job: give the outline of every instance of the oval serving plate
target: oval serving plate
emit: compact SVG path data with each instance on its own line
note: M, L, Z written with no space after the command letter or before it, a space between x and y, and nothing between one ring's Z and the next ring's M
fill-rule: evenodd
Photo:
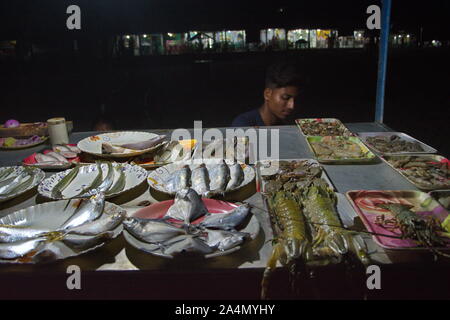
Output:
M115 158L122 158L131 157L147 153L155 150L166 143L165 141L153 147L141 150L135 150L124 153L120 153L102 154L102 143L107 143L117 145L141 142L157 137L158 135L153 133L143 132L123 131L121 132L106 133L88 137L78 142L77 147L83 152L100 157Z
M259 233L260 229L260 225L255 215L249 213L252 215L247 224L242 229L236 230L240 232L245 232L250 234L250 238L240 245L224 251L216 250L217 251L204 255L205 258L212 258L229 254L239 250L245 245L255 239ZM174 200L168 200L153 204L137 211L131 217L150 219L160 218L165 215L169 207L173 205ZM129 244L139 250L158 256L166 258L174 258L174 256L165 254L161 251L157 245L148 243L140 240L133 236L125 229L123 229L123 233L124 237ZM217 213L225 213L239 206L230 202L218 200L203 198L201 198L210 213L214 214ZM199 223L205 218L201 217L191 223L195 225Z
M82 188L90 185L96 177L98 172L97 164L91 164L89 165L81 166L77 175L74 179L62 192L62 198L52 196L52 192L57 183L67 175L72 169L71 169L56 173L42 181L38 188L38 192L45 197L56 200L73 198L79 194ZM105 195L106 198L111 198L129 190L141 184L146 178L147 174L146 170L136 165L124 164L116 163L112 163L113 167L122 166L122 169L125 175L125 187L120 191ZM103 173L104 178L108 172L108 166L104 161L101 165ZM113 185L117 182L120 176L115 171Z
M4 167L0 168L0 175L10 168L14 168L11 174L17 175L21 174L24 170L29 170L31 171L32 179L33 179L30 184L27 184L27 186L16 191L5 197L4 198L0 196L0 202L2 202L7 201L20 195L32 189L38 185L44 178L45 174L41 169L37 168L28 168L26 169L22 166L15 166L11 167Z
M69 206L67 200L53 201L40 204L17 211L6 216L0 219L0 224L13 225L28 228L48 230L56 230L72 215L77 207L79 200L70 200ZM35 253L35 255L13 260L0 259L0 263L34 264L44 262L50 262L80 255L98 248L104 245L106 241L101 242L101 243L80 251L73 249L66 245L61 241L54 241L49 243L42 249L46 250ZM110 215L124 211L121 207L109 202L105 202L105 208L102 215ZM113 234L108 240L115 238L122 232L123 228L122 224L120 224L112 230Z
M156 169L148 174L147 180L150 187L158 191L173 197L175 193L168 192L165 187L165 182L171 177L172 173L181 168L185 165L189 165L190 169L192 170L196 168L201 164L204 163L208 171L216 164L222 161L222 159L201 159L197 160L192 160L172 163L161 167ZM255 173L254 168L250 166L245 164L241 164L244 174L244 179L239 187L228 192L233 192L242 188L252 182L255 178ZM226 160L227 165L231 163L230 160Z

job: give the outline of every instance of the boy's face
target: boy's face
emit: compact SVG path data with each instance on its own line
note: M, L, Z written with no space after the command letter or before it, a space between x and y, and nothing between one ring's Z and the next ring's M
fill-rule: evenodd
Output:
M295 99L298 95L299 91L298 87L294 86L286 86L288 87L276 88L266 88L264 91L264 98L269 109L277 118L281 119L285 119L293 113L295 106Z

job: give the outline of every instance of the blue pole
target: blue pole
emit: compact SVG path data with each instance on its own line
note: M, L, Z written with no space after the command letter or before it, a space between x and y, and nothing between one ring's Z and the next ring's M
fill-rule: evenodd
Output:
M385 86L387 63L388 52L389 36L389 32L391 8L391 0L382 0L381 17L381 33L379 47L378 72L377 87L376 100L376 104L375 121L383 123L384 109Z

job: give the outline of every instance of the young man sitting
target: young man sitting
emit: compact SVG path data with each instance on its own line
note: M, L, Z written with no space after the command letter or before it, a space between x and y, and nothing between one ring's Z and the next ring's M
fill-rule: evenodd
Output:
M262 126L269 126L283 124L283 121L294 111L295 105L295 99L298 95L302 82L296 65L282 62L274 64L269 67L267 71L264 93L264 103L260 108L254 109L245 113L241 114L234 119L231 125L233 127Z

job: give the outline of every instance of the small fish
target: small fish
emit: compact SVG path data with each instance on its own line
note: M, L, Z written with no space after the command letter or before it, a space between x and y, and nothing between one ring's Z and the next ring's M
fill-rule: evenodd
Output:
M0 259L12 260L24 257L24 256L40 249L48 242L48 238L42 237L41 238L37 238L30 240L25 240L19 241L12 243L0 243Z
M241 232L233 232L221 230L207 230L207 237L206 244L212 248L216 248L221 251L227 250L237 246L244 242L245 240L250 238L250 234Z
M200 197L194 189L188 188L180 191L176 194L174 203L169 209L163 219L171 218L183 221L187 225L198 218L208 213L207 209Z
M89 199L82 199L80 205L76 208L74 212L61 226L58 230L68 230L79 226L85 223L93 221L99 218L102 214L104 210L105 204L105 199L104 194L100 193L93 196Z
M8 184L1 187L0 188L0 194L3 196L8 194L21 184L28 180L32 179L31 175L28 173L29 172L25 170L16 177L9 183Z
M174 193L178 192L178 191L189 187L191 183L191 171L189 165L185 165L180 169L174 172L166 181L166 186L165 184L166 190L170 193Z
M115 171L111 162L107 162L107 166L108 170L106 177L100 185L98 186L97 191L103 193L108 190L111 186L114 180L114 173Z
M123 169L123 165L116 165L114 169L116 170L119 175L119 177L115 184L107 191L106 192L105 194L108 195L117 193L121 191L125 188L126 182L126 178L125 173Z
M132 218L128 218L123 221L124 228L138 239L150 243L155 243L155 244L163 242L178 235L185 234L184 230L171 225L170 224L160 220L146 219Z
M210 191L205 195L208 197L213 197L217 195L223 196L225 193L227 185L230 179L230 170L228 166L223 159L220 163L212 167L213 168L209 171L210 183Z
M191 176L191 181L192 187L199 195L203 195L207 193L210 189L209 184L210 186L209 174L205 164L201 164L201 165L193 170Z
M23 240L27 240L47 235L51 230L34 229L22 226L8 225L0 225L0 242L9 242L9 243Z
M37 163L50 163L59 162L58 159L52 156L46 154L38 153L35 156Z
M241 166L238 162L234 162L230 167L229 165L230 171L230 180L227 185L226 190L229 191L237 189L241 184L244 180L244 171L243 171Z
M77 146L65 145L70 151L78 154L82 152L81 151Z
M88 197L94 194L98 193L98 187L102 184L103 178L103 171L101 167L101 162L96 162L97 168L97 175L90 185L83 188L82 189L75 197Z
M225 230L233 230L243 222L246 218L250 212L250 207L247 203L238 207L227 213L210 214L206 216L204 220L200 224L201 227L210 228L215 228Z
M85 235L90 236L95 235L106 232L106 231L114 229L121 224L125 217L126 211L121 211L113 214L104 214L96 220L89 222L83 224L77 227L69 229L68 231L70 234Z
M108 231L95 235L89 236L85 235L81 235L67 234L59 240L69 247L74 249L81 250L91 248L105 242L106 240L110 239L114 236L114 232Z
M205 254L212 253L214 250L197 237L192 235L185 235L181 236L170 243L168 242L162 244L163 249L162 250L163 253L169 255L175 255L180 253L189 252L195 252Z
M224 152L224 146L225 140L223 139L215 139L206 146L203 151L202 158L223 158Z
M62 155L56 152L52 151L53 152L49 152L45 155L50 156L54 158L58 160L56 161L64 162L68 162L68 160Z
M14 170L14 168L12 167L10 167L4 170L0 173L0 182L2 182L10 176L10 175Z
M160 135L155 137L148 140L135 143L131 143L118 145L116 146L123 148L135 150L143 150L151 148L161 143L162 142L166 139L166 135Z
M71 169L69 173L64 176L53 188L51 194L52 198L63 198L62 193L70 184L75 178L78 175L80 168L78 165L75 168Z

